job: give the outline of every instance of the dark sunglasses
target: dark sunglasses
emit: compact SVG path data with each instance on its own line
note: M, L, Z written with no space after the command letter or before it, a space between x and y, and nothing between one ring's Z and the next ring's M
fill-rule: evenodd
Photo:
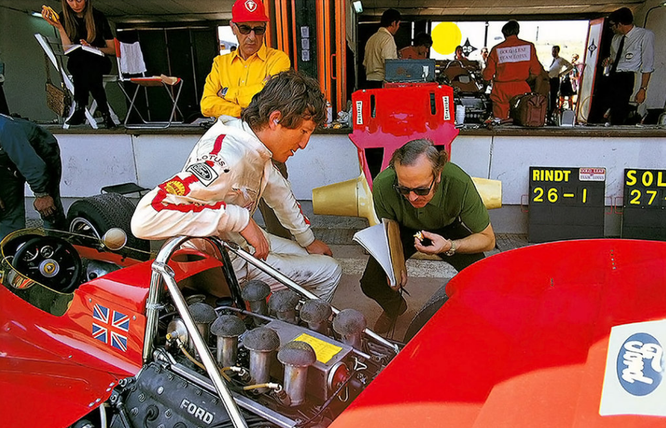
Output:
M246 35L250 34L250 32L254 31L255 35L260 36L264 34L266 30L266 27L264 26L251 27L247 25L242 25L235 24L237 28L241 34Z
M419 187L421 188L410 188L402 186L395 184L393 186L396 191L400 194L404 196L408 196L412 192L419 196L425 196L429 194L435 182L434 176L433 179L429 187L425 188Z

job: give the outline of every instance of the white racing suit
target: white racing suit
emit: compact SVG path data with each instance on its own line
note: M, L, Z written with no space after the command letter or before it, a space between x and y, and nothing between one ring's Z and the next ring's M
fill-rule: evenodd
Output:
M289 183L271 163L271 153L255 135L248 125L239 119L222 115L196 144L182 171L158 186L140 200L131 222L132 231L135 236L146 239L163 239L178 235L201 237L214 236L237 243L249 251L249 246L240 233L247 225L261 198L274 210L281 223L291 232L298 243L265 233L270 247L267 263L300 285L308 289L320 298L330 302L341 277L341 268L332 257L308 253L305 248L315 240L309 224L293 194ZM267 282L273 291L284 288L282 284L239 257L232 256L232 264L241 286L247 281L257 279Z

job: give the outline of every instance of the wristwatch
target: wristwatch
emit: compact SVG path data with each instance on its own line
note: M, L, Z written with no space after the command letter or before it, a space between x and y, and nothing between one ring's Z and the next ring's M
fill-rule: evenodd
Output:
M647 87L640 87L639 90L643 90L647 91Z
M34 195L36 199L39 198L40 198L44 197L49 196L49 193L41 193L33 192Z
M225 97L227 93L229 88L228 87L224 87L220 89L219 93L220 97L224 98Z
M456 248L453 240L449 240L449 241L451 244L451 246L449 250L445 252L445 255L450 257L454 255L456 251Z

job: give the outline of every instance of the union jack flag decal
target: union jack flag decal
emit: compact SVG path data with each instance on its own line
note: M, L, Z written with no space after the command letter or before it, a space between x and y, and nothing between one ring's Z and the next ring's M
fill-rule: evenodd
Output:
M95 304L93 310L92 337L97 339L121 351L126 352L128 343L127 334L130 322L129 316L103 306L99 304Z

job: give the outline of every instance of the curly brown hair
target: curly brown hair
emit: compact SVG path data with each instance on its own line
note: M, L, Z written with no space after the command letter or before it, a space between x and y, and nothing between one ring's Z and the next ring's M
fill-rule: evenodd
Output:
M280 124L289 129L295 129L305 120L312 120L317 127L324 122L326 115L326 101L317 81L296 71L290 70L274 75L267 83L263 90L255 95L247 108L242 111L241 119L249 124L252 129L257 130L264 128L268 123L270 114L278 110L281 114Z

